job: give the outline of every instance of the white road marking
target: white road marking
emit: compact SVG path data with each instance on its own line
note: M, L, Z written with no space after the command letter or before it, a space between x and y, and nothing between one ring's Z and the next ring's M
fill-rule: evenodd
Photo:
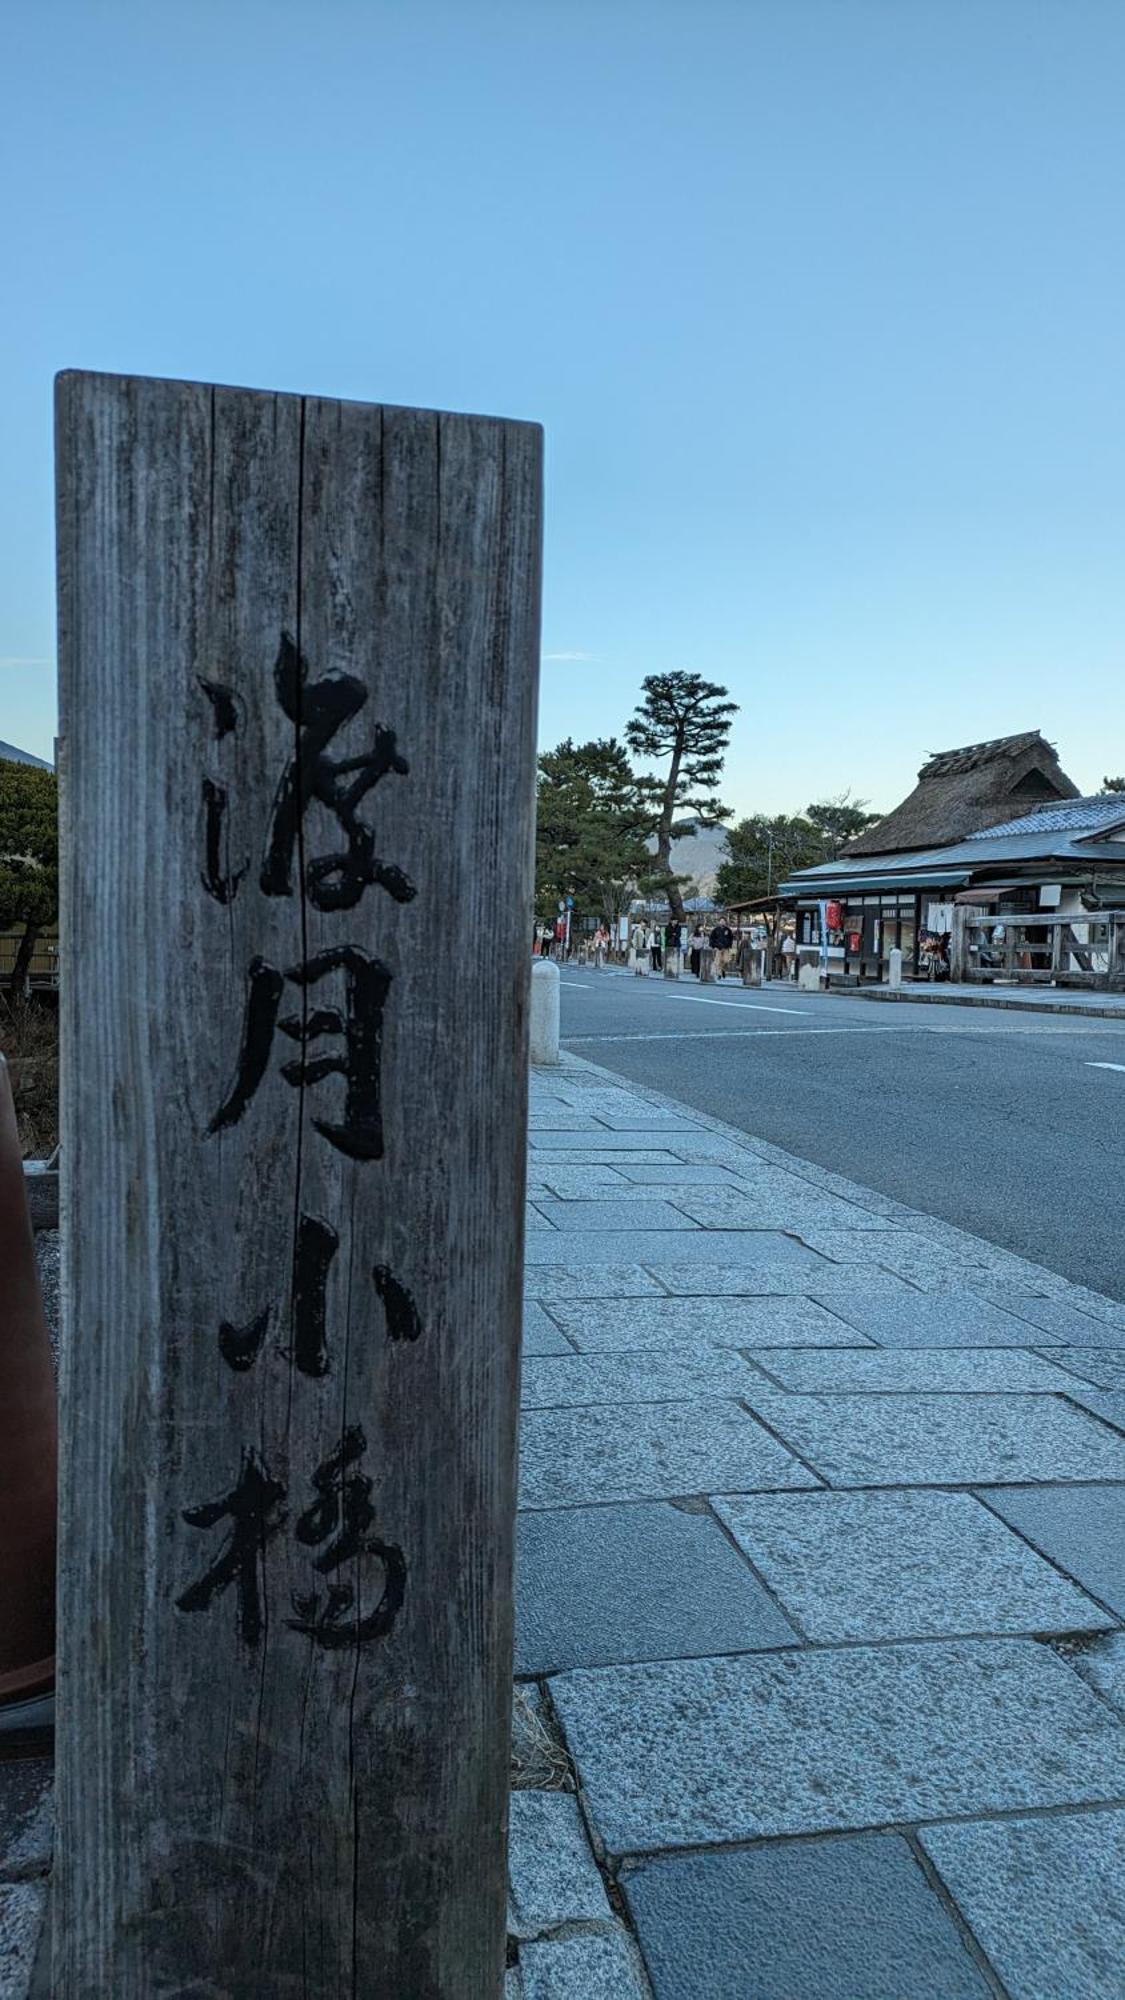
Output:
M674 993L665 995L666 998L694 1004L704 1004L772 1012L806 1018L814 1011L808 1008L797 1009L766 1003L757 1003L725 1000L690 994Z
M667 1040L697 1039L708 1041L719 1039L835 1035L862 1035L912 1032L906 1028L896 1029L889 1026L856 1027L822 1027L801 1030L760 1028L687 1031L640 1032L634 1033L561 1035L561 1043L640 1042ZM913 1032L926 1032L920 1029Z
M1101 1062L1087 1061L1086 1066L1123 1073L1125 1073L1125 1064L1109 1062Z
M588 984L566 979L560 979L560 985L564 985L578 990L587 991L592 990Z

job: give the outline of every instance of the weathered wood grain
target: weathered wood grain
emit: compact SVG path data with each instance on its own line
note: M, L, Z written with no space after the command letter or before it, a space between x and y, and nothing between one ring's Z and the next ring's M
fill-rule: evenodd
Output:
M539 565L540 437L535 426L80 373L58 380L61 763L64 814L62 1563L54 1972L57 2000L173 1996L487 2000L501 1985ZM361 760L388 730L409 772L390 769L354 808L388 873L344 908L317 907L356 884L326 860L349 849L345 827L304 766L285 893L285 842L267 840L280 782L348 676L364 703L325 743L326 759ZM341 1024L351 1004L372 1031L376 981L384 979L380 1158L335 1143L360 1066ZM262 1515L238 1574L201 1605L233 1524L200 1512L237 1490L241 1474L262 1486ZM253 964L265 1025L259 1087L231 1107ZM402 1603L385 1634L356 1645L357 1622L400 1588ZM307 663L288 715L274 679L279 658ZM352 1074L296 1075L303 1058L352 1057ZM324 1338L310 1302L320 1271Z

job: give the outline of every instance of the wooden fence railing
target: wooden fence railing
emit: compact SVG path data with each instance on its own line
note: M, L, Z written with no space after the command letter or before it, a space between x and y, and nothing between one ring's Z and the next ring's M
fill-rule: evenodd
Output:
M1026 913L966 919L956 953L953 976L972 982L1048 983L1111 989L1125 988L1125 911L1083 914Z

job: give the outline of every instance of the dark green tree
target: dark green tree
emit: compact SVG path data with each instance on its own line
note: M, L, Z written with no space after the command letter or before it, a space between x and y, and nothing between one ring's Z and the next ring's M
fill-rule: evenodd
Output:
M537 789L536 857L536 911L541 918L553 919L559 901L572 894L577 915L599 915L614 928L619 917L627 912L636 888L653 861L646 842L649 817L625 749L616 739L598 739L577 746L569 738L539 758Z
M728 831L728 855L717 871L716 896L724 905L747 902L774 894L780 882L795 870L810 867L829 858L828 840L823 830L802 816L755 814L742 819Z
M871 825L875 824L883 815L868 811L869 800L853 799L848 790L839 795L808 805L805 818L823 833L829 857L834 859L848 843Z
M22 930L8 989L14 995L27 991L28 971L39 934L58 919L58 827L57 780L54 771L8 760L0 760L0 931Z
M1125 776L1105 776L1102 783L1102 792L1108 794L1125 793Z
M716 827L732 815L716 798L733 718L739 705L726 699L728 690L693 673L680 671L647 676L642 685L642 699L624 732L630 749L640 758L669 765L663 776L641 777L639 789L649 808L649 828L656 847L650 863L649 883L666 893L673 917L680 923L686 920L681 889L686 878L674 875L671 865L672 841L692 834L698 824Z

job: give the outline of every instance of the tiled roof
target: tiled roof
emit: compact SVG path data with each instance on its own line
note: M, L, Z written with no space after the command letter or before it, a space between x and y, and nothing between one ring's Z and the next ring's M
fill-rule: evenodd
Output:
M1125 822L1125 794L1100 794L1092 796L1054 802L1013 819L978 830L967 837L973 840L987 840L999 836L1063 831L1092 832L1103 826L1119 821Z

